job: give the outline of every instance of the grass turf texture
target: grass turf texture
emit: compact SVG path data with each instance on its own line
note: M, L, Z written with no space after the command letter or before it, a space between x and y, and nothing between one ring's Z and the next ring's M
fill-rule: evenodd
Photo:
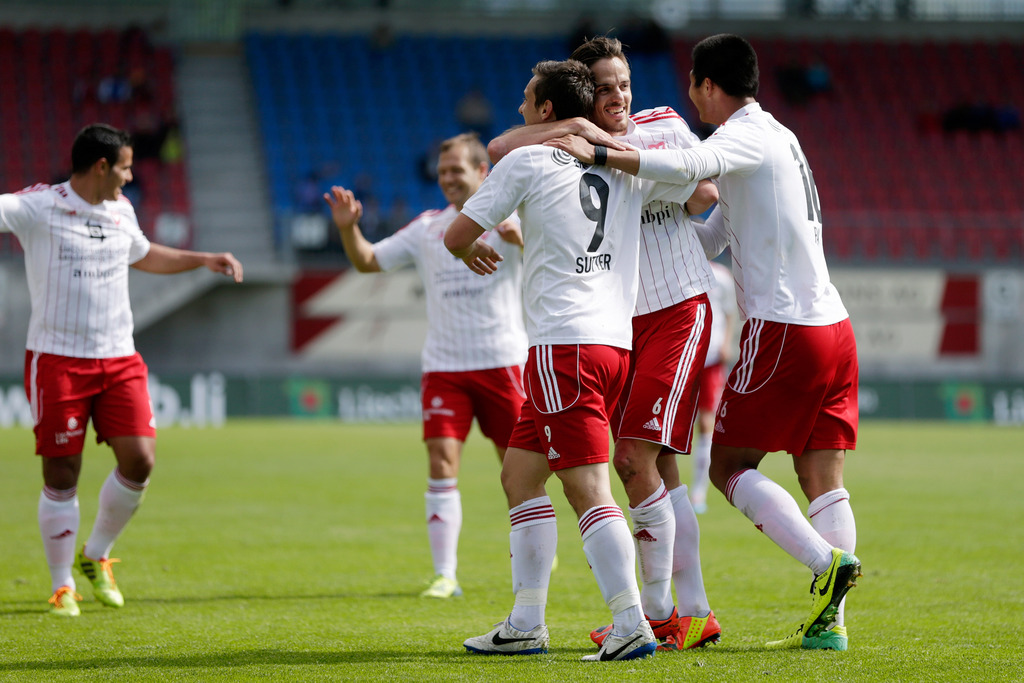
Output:
M238 420L221 430L162 429L157 466L145 503L117 545L115 570L127 604L121 611L102 607L81 577L82 616L63 620L45 614L50 589L35 514L41 482L30 432L0 430L0 534L5 546L0 581L0 680L292 680L535 681L618 680L765 681L1004 681L1024 679L1024 589L1019 578L1024 557L1023 430L950 424L865 422L858 451L848 457L847 470L865 575L848 599L849 652L765 651L764 641L786 635L806 615L810 575L712 491L709 512L701 517L704 579L712 606L724 627L723 643L707 650L660 654L652 659L621 663L580 663L580 656L594 651L587 632L610 619L584 557L574 517L553 478L548 486L559 517L560 567L553 575L547 614L552 644L548 655L511 658L467 655L462 640L485 632L511 609L507 514L492 448L475 431L467 444L460 481L464 508L459 573L466 597L433 602L416 597L432 573L423 513L426 463L417 425L347 426L336 423ZM91 529L99 487L114 463L108 448L89 445L79 487L82 515L79 546ZM761 469L799 496L787 455L767 457ZM690 459L681 455L681 470L688 471Z

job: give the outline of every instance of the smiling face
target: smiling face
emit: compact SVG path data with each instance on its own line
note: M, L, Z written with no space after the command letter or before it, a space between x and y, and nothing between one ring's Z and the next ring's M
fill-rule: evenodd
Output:
M479 188L487 174L487 164L474 164L470 158L469 150L465 144L457 144L440 153L438 163L438 183L447 201L453 205L456 209L461 210L464 204Z
M133 149L128 146L120 147L118 160L113 164L105 166L106 175L103 177L100 190L102 200L116 200L121 196L123 186L132 180Z
M590 67L596 81L593 122L607 132L618 136L627 132L631 103L630 72L625 62L617 57L607 57L596 62Z

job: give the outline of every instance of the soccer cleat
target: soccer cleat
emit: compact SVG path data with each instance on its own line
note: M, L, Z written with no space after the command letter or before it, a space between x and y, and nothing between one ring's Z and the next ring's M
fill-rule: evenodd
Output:
M811 590L813 604L809 617L804 621L805 629L805 637L814 638L833 625L841 602L850 588L855 586L857 577L861 576L861 561L854 555L835 548L832 552L832 560L827 570L816 577L812 583Z
M486 634L470 638L465 641L464 645L469 652L480 654L525 655L546 653L549 645L549 633L546 625L542 624L529 631L521 631L511 626L508 617L491 631Z
M795 631L795 632L784 638L766 643L766 649L793 649L801 647L804 636L804 624L801 624Z
M48 612L53 615L68 617L75 617L80 615L80 609L78 603L82 598L71 588L67 586L62 586L55 591L49 602L52 606Z
M698 648L717 643L721 638L721 627L712 610L706 617L697 617L689 616L679 618L677 631L668 637L663 644L658 646L659 651L681 650Z
M92 583L94 595L98 601L107 606L118 608L124 605L123 595L117 587L112 570L112 564L121 560L113 558L94 560L84 555L84 548L77 554L76 565L83 575Z
M845 625L837 625L832 628L821 632L816 637L805 636L802 640L801 647L804 649L813 649L843 651L848 650L848 637Z
M619 661L643 658L654 654L658 643L648 621L643 620L634 632L625 636L619 636L612 633L607 634L598 653L581 657L583 661Z
M793 634L781 640L771 641L766 644L767 649L797 649L795 648L844 651L848 650L848 637L846 627L842 625L837 625L830 629L821 632L815 637L805 636L802 623Z
M429 598L446 599L448 598L462 596L463 592L460 586L456 580L438 574L431 582L429 586L419 594L421 598Z
M674 608L672 614L668 618L659 620L647 619L657 640L664 640L675 632L677 628L679 619L676 609ZM590 637L593 642L601 647L605 638L612 631L612 625L610 624L594 630L590 633Z

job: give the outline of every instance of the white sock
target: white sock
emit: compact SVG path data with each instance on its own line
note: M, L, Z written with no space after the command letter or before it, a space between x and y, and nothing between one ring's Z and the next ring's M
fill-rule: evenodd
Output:
M667 619L674 609L671 587L673 564L673 544L676 533L672 503L662 482L654 493L635 508L630 508L629 513L633 523L633 536L638 557L642 582L641 601L644 613L650 619Z
M844 487L821 495L808 505L808 515L814 528L824 539L835 547L851 553L855 552L856 544L856 526L848 492ZM840 604L836 620L838 625L845 625L845 597Z
M735 474L730 478L726 490L726 498L752 521L754 525L786 552L809 568L817 575L827 570L831 562L832 546L817 532L803 515L797 503L786 490L755 469L747 469Z
M621 636L633 633L644 618L641 607L635 572L636 555L630 532L621 510L616 505L592 507L580 517L579 524L585 554L591 567L604 600L613 613L613 634Z
M457 566L457 548L462 522L461 495L457 488L457 478L428 479L428 490L425 497L429 541L435 574L443 575L455 581Z
M515 602L509 620L515 629L528 631L544 623L546 602L552 564L557 548L557 526L554 508L548 495L526 501L509 511L511 527L510 541L511 569Z
M710 482L709 473L711 443L712 439L710 434L701 433L698 437L692 452L692 480L689 489L690 500L694 504L706 504L706 500Z
M710 609L703 581L699 548L700 542L699 524L687 494L687 487L682 485L669 492L675 517L675 535L673 551L673 571L672 575L677 595L679 615L703 617L708 615Z
M77 533L80 518L79 505L76 493L77 489L58 490L44 486L38 502L38 522L44 547L44 551L51 576L51 590L55 591L62 586L68 586L73 590L77 587L72 574L72 565L75 557Z
M96 519L91 533L85 545L84 553L88 558L96 560L108 558L114 543L123 530L142 501L148 481L140 483L129 481L115 468L107 478L102 487L99 496L99 506Z

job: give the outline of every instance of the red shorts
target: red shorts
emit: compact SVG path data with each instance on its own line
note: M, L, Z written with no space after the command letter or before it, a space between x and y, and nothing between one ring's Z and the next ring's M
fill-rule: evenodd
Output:
M625 384L629 362L629 350L601 345L542 345L530 348L525 373L525 379L528 396L512 435L509 446L547 455L549 467L553 471L595 463L607 463L609 459L609 416Z
M745 323L740 340L740 356L731 373L718 408L713 442L725 446L756 448L767 452L782 451L798 455L809 449L855 449L858 420L858 363L855 339L849 319L827 326L805 326L752 319Z
M700 391L698 399L698 411L715 413L723 391L725 379L725 373L723 364L719 362L704 367L700 377Z
M427 372L422 375L421 392L424 439L450 437L465 442L475 415L482 432L500 448L505 449L526 395L522 385L522 374L518 365L511 367L459 372Z
M25 366L25 387L34 418L37 454L48 457L56 457L80 454L84 447L86 423L91 419L97 435L97 442L101 443L112 437L133 436L155 437L156 429L148 389L148 369L138 353L125 357L101 359L84 359L27 351Z
M613 415L616 439L629 438L658 443L671 450L682 453L689 453L697 406L699 379L710 343L711 309L706 293L661 310L633 318L633 347L628 381Z

